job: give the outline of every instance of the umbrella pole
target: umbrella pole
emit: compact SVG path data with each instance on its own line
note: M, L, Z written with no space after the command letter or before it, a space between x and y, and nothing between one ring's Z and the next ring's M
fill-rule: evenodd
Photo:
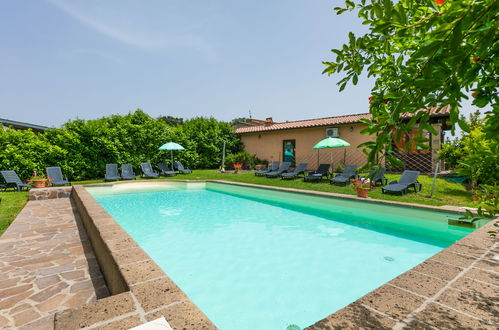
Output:
M330 161L332 169L332 173L334 173L333 158L333 154L331 149L330 154Z
M320 149L317 149L317 169L319 166L320 158L319 153Z
M173 150L171 150L171 164L172 172L174 170L173 167Z

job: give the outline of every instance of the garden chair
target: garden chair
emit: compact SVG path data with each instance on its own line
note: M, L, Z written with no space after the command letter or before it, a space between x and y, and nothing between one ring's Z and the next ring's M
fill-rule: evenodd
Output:
M167 165L163 163L159 163L158 166L159 170L160 168L161 173L167 176L175 176L176 174L176 172L172 170L169 169Z
M149 162L145 162L140 164L143 174L144 177L158 177L159 175L158 173L154 171L150 163Z
M8 187L12 187L17 189L17 191L22 191L22 188L25 188L27 190L32 187L30 186L32 185L23 183L17 174L14 170L7 170L3 171L0 171L3 177L6 184L4 185L4 189L5 191Z
M178 161L173 162L174 170L176 170L182 174L185 174L192 173L192 170L189 169L184 167L182 163Z
M304 174L306 169L308 165L308 163L300 163L294 170L286 173L281 174L281 179L293 179L297 178L300 174Z
M347 165L343 171L343 172L338 174L334 177L330 179L330 183L332 184L337 183L342 183L346 186L350 181L351 179L356 177L355 171L356 172L358 166L356 165Z
M322 182L322 178L325 176L327 178L329 174L329 172L330 164L320 164L316 171L310 173L302 179L305 181L313 181Z
M106 164L106 170L105 177L105 181L115 181L121 179L121 178L118 172L118 165L116 164Z
M278 177L284 173L287 172L292 163L289 162L283 162L277 170L267 173L266 176L268 178L273 178Z
M255 176L265 176L267 173L278 170L280 163L279 161L275 161L271 163L270 163L268 167L266 168L255 172Z
M386 169L385 167L381 167L378 171L374 170L369 173L369 177L371 178L372 176L371 182L373 182L375 186L376 186L378 182L380 182L382 186L386 185L388 180L384 175L386 171Z
M70 185L70 183L67 178L68 177L63 177L63 175L60 167L47 167L46 170L47 177L48 177L52 185Z
M418 182L417 178L420 174L420 171L405 170L402 175L398 181L396 180L392 181L387 185L382 188L382 193L389 192L395 193L399 192L403 195L407 194L410 187L413 187L415 192L416 193L421 191L422 184Z
M125 180L136 179L135 174L133 170L133 168L131 164L122 164L121 169L121 178Z

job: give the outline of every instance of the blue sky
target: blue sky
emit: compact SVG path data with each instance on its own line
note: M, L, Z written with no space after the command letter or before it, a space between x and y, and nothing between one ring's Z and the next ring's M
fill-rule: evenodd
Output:
M363 78L356 87L349 87L340 94L335 83L339 79L320 74L324 67L321 61L331 59L330 49L341 46L350 30L359 33L364 29L354 15L336 16L332 9L340 1L312 0L265 1L216 1L122 0L118 1L74 0L2 0L0 4L0 117L56 127L68 120L77 118L90 119L141 108L152 116L169 115L180 117L211 116L223 120L247 116L250 109L254 118L273 117L275 121L295 120L367 112L372 81Z

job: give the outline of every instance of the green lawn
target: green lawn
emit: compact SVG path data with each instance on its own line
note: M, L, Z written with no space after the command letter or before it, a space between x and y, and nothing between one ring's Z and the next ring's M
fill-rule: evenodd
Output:
M389 200L420 204L434 205L439 206L444 205L467 206L473 206L471 202L471 194L467 191L463 185L451 182L441 179L437 179L432 199L428 197L431 189L432 177L422 175L419 180L423 185L421 192L417 194L411 193L405 196L382 194L381 189L377 188L369 193L370 197L378 199ZM273 186L302 189L353 195L357 193L349 186L344 187L342 186L330 185L326 179L321 183L317 183L303 182L303 180L292 180L270 179L263 177L255 177L253 172L249 172L234 174L228 173L222 174L215 170L194 170L193 174L181 175L176 175L176 179L202 180L211 179L223 180ZM73 182L73 184L83 184L104 182L102 180L90 180L86 181ZM393 175L387 174L388 181L398 179L401 175Z
M27 202L28 192L18 192L10 191L8 192L0 192L0 198L2 199L0 203L0 237L15 218Z

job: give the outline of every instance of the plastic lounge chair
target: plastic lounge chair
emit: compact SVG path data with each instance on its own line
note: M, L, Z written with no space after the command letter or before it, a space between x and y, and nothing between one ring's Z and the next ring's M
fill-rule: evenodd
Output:
M343 171L343 172L330 179L330 183L332 184L337 183L342 183L346 185L350 182L350 180L356 176L355 172L356 172L358 166L356 165L347 165Z
M376 186L379 181L381 184L382 185L386 185L388 180L384 175L386 171L386 169L385 167L381 167L378 171L371 171L369 177L372 177L372 180L371 180Z
M26 188L26 190L32 187L30 186L32 185L23 183L17 174L14 170L7 170L5 171L0 171L4 179L6 184L5 183L4 189L7 189L8 187L12 187L17 189L17 191L22 191L22 188Z
M131 164L122 164L121 169L121 178L125 180L136 179L135 174L133 170L133 168Z
M392 181L387 185L382 188L382 193L389 192L396 193L394 192L399 192L403 195L407 194L410 187L413 187L416 193L421 191L421 184L417 180L418 176L420 175L420 171L405 170L399 180Z
M176 174L176 172L172 170L169 169L167 165L163 163L159 163L158 166L159 170L160 168L161 173L167 176L175 176Z
M279 161L274 161L266 168L255 172L255 176L265 176L267 173L278 170L280 163Z
M173 164L175 170L176 170L182 174L185 174L192 173L192 170L188 169L189 168L184 168L183 164L181 162L177 161L176 160Z
M144 177L158 177L159 175L158 173L153 170L151 165L149 162L145 162L140 164L143 174Z
M282 174L288 171L288 170L291 165L291 163L289 162L283 162L277 170L267 173L266 176L268 178L273 178L278 177Z
M52 185L65 185L70 184L66 176L64 178L60 167L47 167L46 170L47 177L48 177Z
M116 164L106 164L106 168L105 179L107 181L115 181L121 179L121 178L118 172L118 165Z
M320 164L316 171L308 174L308 175L304 177L304 181L314 181L321 182L324 175L327 179L328 175L328 173L330 166L330 164Z
M297 178L300 174L304 174L306 169L308 165L308 163L300 163L293 171L281 174L281 179L292 179Z

